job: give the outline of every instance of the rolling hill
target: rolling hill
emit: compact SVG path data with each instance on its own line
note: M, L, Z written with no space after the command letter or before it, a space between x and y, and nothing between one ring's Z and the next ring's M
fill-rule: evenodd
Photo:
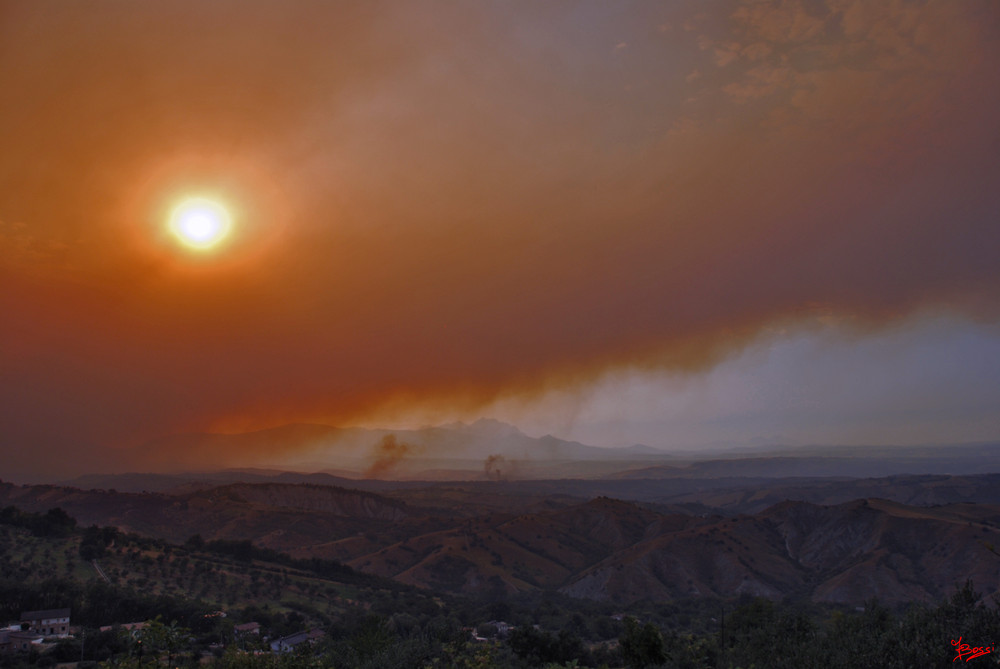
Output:
M984 544L1000 544L1000 505L953 503L926 507L875 498L828 504L786 500L748 514L679 513L680 505L655 508L605 497L583 500L565 496L547 497L524 483L481 482L470 488L455 489L443 484L426 488L401 488L395 496L313 484L232 484L177 494L86 491L69 487L0 485L0 503L36 512L59 506L85 524L100 524L180 543L196 532L205 539L250 540L257 545L298 556L335 559L372 574L439 591L497 594L541 590L624 604L643 599L664 601L695 596L729 597L746 594L857 604L875 595L886 602L934 601L970 577L987 593L997 592L999 559ZM923 486L925 500L984 494L993 480L990 476L854 482L863 489L892 489L912 500ZM817 482L818 496L845 494L847 482ZM689 500L722 498L729 505L736 492L709 490Z

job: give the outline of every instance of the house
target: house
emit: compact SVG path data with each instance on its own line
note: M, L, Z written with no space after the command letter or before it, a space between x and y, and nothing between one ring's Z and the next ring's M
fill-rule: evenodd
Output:
M250 622L234 626L234 630L237 635L254 635L259 636L260 632L260 624L256 622Z
M270 644L272 652L285 652L293 650L298 645L308 640L308 631L301 631L290 635L273 640Z
M26 631L8 630L0 630L0 652L5 652L25 651L29 650L32 645L41 644L44 640L42 635Z
M487 624L492 625L496 628L497 636L501 638L506 638L509 634L513 627L504 621L491 621Z
M313 642L324 636L324 631L315 629L310 631L300 631L288 636L273 640L270 645L273 652L285 652L290 651L300 644L306 642Z
M472 630L472 637L474 641L485 641L489 639L503 639L508 637L511 631L516 629L504 621L498 621L494 620L486 623L482 623Z
M130 632L144 629L146 625L145 621L139 622L126 623L118 625L108 625L99 627L99 631L104 632L112 631L116 627Z
M70 608L61 609L32 611L26 612L21 614L22 627L27 626L27 630L45 636L65 636L69 634L70 622Z

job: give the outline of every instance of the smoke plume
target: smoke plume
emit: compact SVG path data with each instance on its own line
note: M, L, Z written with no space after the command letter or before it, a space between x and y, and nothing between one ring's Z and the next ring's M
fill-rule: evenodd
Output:
M405 456L415 451L413 446L397 440L396 434L389 434L384 436L380 442L373 448L373 461L371 465L364 473L365 478L379 478L389 473L396 468Z
M484 475L486 479L499 481L502 480L506 481L516 476L517 462L510 460L499 454L491 454L484 460Z

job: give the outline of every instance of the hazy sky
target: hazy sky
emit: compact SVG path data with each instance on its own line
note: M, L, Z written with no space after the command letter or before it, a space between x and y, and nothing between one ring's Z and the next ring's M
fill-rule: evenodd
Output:
M611 445L636 441L666 445L753 441L895 443L998 439L1000 348L1000 6L995 1L571 2L279 2L179 0L163 3L0 1L0 443L6 472L142 467L144 441L177 431L254 429L295 421L374 425L495 415L543 431ZM231 211L231 234L215 248L201 252L179 244L167 225L171 209L187 197L213 197ZM202 465L239 464L239 453L204 453Z

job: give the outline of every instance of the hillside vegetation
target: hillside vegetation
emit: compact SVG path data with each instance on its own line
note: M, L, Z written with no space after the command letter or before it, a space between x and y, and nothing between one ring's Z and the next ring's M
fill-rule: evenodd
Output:
M108 526L174 543L184 543L195 533L207 541L251 542L255 548L283 552L299 559L335 560L368 574L435 591L496 595L556 590L575 597L624 604L645 600L665 602L688 597L753 595L859 605L874 595L889 604L938 601L970 577L989 593L999 588L996 558L985 546L1000 543L1000 506L962 503L936 506L915 506L873 498L828 505L786 500L756 513L731 515L679 513L603 497L580 503L561 496L550 501L526 495L519 510L505 512L488 499L478 511L459 494L452 510L439 488L432 506L409 504L381 494L315 484L229 484L184 494L122 493L47 486L0 485L0 501L38 512L58 506L85 523ZM168 574L162 585L149 582L154 593L183 583L185 590L223 601L277 595L277 575L268 570L217 569L199 561L131 549L127 554L114 554L108 571L146 587L152 559ZM329 586L304 582L296 591L309 593ZM428 501L428 495L412 490L406 492Z

